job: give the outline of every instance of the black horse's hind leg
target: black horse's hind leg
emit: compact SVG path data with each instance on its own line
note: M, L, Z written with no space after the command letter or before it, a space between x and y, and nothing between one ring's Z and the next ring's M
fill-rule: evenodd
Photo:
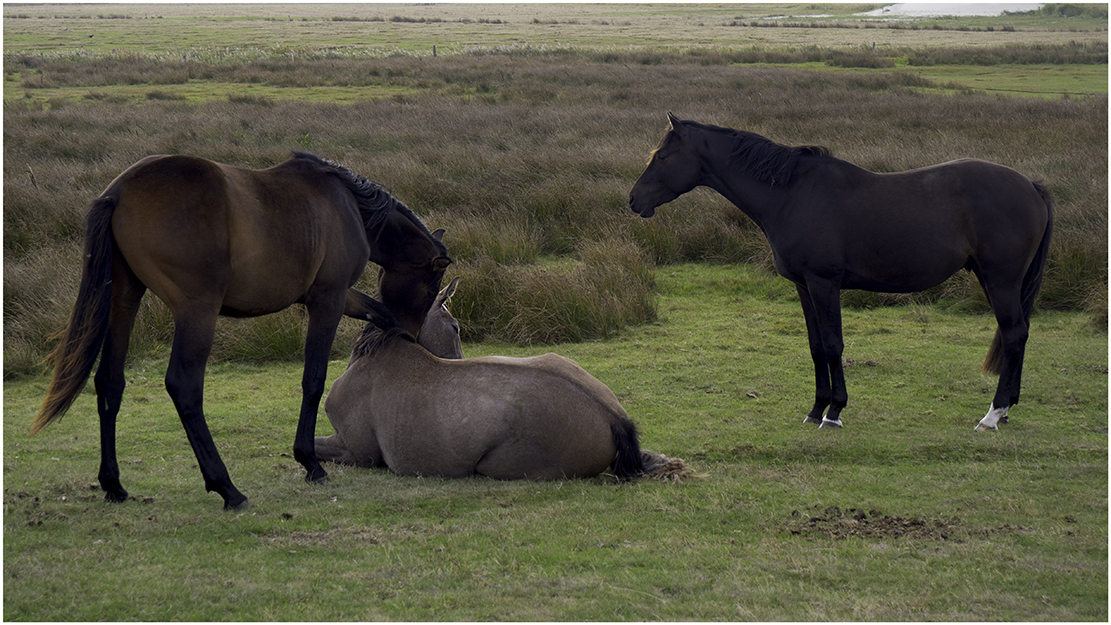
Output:
M128 346L138 308L146 289L117 258L115 275L113 281L113 296L109 318L109 326L94 383L96 389L101 439L101 462L98 478L107 501L118 503L126 501L128 494L121 484L116 450L116 421L121 405L125 386L124 369Z
M847 404L847 391L841 359L843 348L840 309L840 290L836 285L814 284L805 286L796 284L807 326L809 343L815 370L815 402L804 422L818 424L822 427L841 427L839 414Z
M175 331L171 355L166 377L166 387L176 407L202 473L207 491L218 493L224 500L226 509L239 509L250 505L246 497L235 488L214 443L203 413L203 391L205 370L214 335L217 316L216 311L199 307L190 313L182 309L175 311Z
M1022 309L1019 293L1015 292L1001 292L997 289L989 296L998 325L1002 352L1002 365L997 390L988 413L977 425L976 429L996 429L998 423L1008 422L1008 409L1019 401L1025 347L1029 333L1029 321Z
M327 481L327 473L316 458L315 449L315 431L318 412L326 381L328 361L337 326L344 312L346 291L342 291L338 295L331 293L311 294L306 300L309 318L305 350L305 365L302 382L303 396L297 431L294 443L294 457L306 470L306 481L321 483Z

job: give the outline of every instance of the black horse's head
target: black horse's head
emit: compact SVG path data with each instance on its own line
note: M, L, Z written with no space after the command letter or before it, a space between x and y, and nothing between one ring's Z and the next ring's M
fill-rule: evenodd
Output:
M669 128L658 146L651 154L646 168L632 188L629 197L629 208L646 219L654 215L656 207L672 200L698 186L702 175L700 160L696 151L689 143L689 132L684 122L675 117L672 113L668 113Z

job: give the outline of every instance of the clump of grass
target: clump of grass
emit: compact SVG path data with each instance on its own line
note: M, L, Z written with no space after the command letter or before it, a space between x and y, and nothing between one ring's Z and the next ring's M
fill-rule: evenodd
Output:
M653 293L653 265L635 244L625 241L589 242L581 244L577 258L517 266L502 265L487 256L470 263L460 263L457 273L462 278L452 301L452 311L460 321L462 336L469 341L495 339L519 345L547 344L609 337L628 325L645 323L657 318Z

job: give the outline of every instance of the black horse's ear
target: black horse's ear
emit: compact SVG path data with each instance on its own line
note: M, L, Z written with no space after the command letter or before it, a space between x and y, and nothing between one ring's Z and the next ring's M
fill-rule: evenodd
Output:
M445 230L441 228L432 232L431 235L435 240L442 242L442 238L445 232Z
M678 129L682 124L681 120L678 119L673 113L669 111L667 115L669 123L672 129Z

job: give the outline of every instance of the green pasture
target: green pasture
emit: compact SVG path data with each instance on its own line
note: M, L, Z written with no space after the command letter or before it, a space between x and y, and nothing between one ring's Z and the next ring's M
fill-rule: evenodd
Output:
M4 10L4 50L25 52L90 51L142 51L169 55L216 47L239 49L314 46L324 43L330 48L396 48L410 53L430 54L432 45L461 49L474 46L530 45L536 47L574 46L587 47L684 47L714 45L811 45L850 46L995 45L1005 41L1024 43L1053 40L1106 41L1107 17L1087 14L1064 17L1038 14L1016 14L993 17L866 18L860 14L881 4L482 4L313 4L301 5L58 5L7 5Z
M768 4L622 5L593 4L271 5L6 4L4 10L4 381L3 393L4 619L13 621L160 620L408 620L1108 621L1107 17L1071 12L885 22L854 17L879 5ZM99 436L92 381L65 418L32 438L26 433L48 386L40 365L74 303L87 203L127 166L150 153L187 153L248 167L270 167L296 149L313 150L385 185L433 228L442 227L461 282L453 303L470 355L567 355L613 389L640 430L642 447L685 459L699 476L676 483L619 483L612 478L538 483L422 478L330 465L328 484L307 484L291 452L299 405L304 315L298 307L256 320L221 320L205 387L207 421L233 479L255 507L230 514L207 492L163 382L173 326L165 306L148 296L134 334L118 434L122 481L134 499L118 506L106 503L97 483ZM782 143L828 145L839 157L877 172L910 169L965 156L997 161L1047 183L1056 201L1056 230L1027 349L1021 402L998 432L972 431L991 401L997 379L979 370L996 326L974 278L964 272L923 295L843 294L848 405L839 432L803 425L815 384L802 315L792 284L774 275L763 233L725 200L704 188L668 204L648 221L629 214L625 197L664 130L667 110L698 121L752 130ZM359 323L342 321L328 383L340 376ZM322 410L316 432L332 433ZM373 290L373 266L359 286Z
M262 59L295 61L308 58L371 59L394 55L423 57L466 54L567 54L585 51L617 53L640 50L679 52L744 49L865 51L899 65L908 50L944 47L1037 46L1067 44L1102 45L1106 51L1107 17L1016 14L995 17L867 18L860 14L883 5L846 4L636 5L520 4L488 5L311 5L270 6L192 5L10 5L5 7L4 54L79 59L95 57L241 63ZM934 89L944 92L969 89L1046 97L1107 93L1107 64L971 67L960 65L914 69L919 76L938 83ZM158 98L192 101L223 97L238 86L182 81L153 90L137 84L114 84L95 89L36 86L34 72L22 72L5 66L4 101L26 99L41 101L109 98L122 103ZM296 85L250 84L244 88L259 96L310 101L347 101L399 95L400 89L309 88Z
M162 383L164 359L133 362L118 436L123 478L134 499L122 505L105 504L96 484L98 446L92 385L64 420L30 439L25 430L44 393L45 378L4 383L4 618L10 620L1107 620L1107 338L1077 313L1038 313L1032 323L1022 401L999 432L974 432L996 382L978 370L994 326L990 316L919 306L845 311L849 398L844 430L831 432L802 425L813 385L803 323L788 283L761 270L740 266L676 265L657 270L660 319L607 340L532 349L493 343L465 344L466 354L535 354L550 349L573 358L614 390L640 428L643 447L685 458L701 476L678 483L616 483L611 478L543 483L401 478L386 472L331 466L327 485L309 485L289 452L296 421L300 372L298 364L214 364L206 383L208 421L235 482L255 503L246 513L225 513L218 497L207 493ZM329 379L342 373L344 361L335 361ZM332 432L322 414L318 434Z

